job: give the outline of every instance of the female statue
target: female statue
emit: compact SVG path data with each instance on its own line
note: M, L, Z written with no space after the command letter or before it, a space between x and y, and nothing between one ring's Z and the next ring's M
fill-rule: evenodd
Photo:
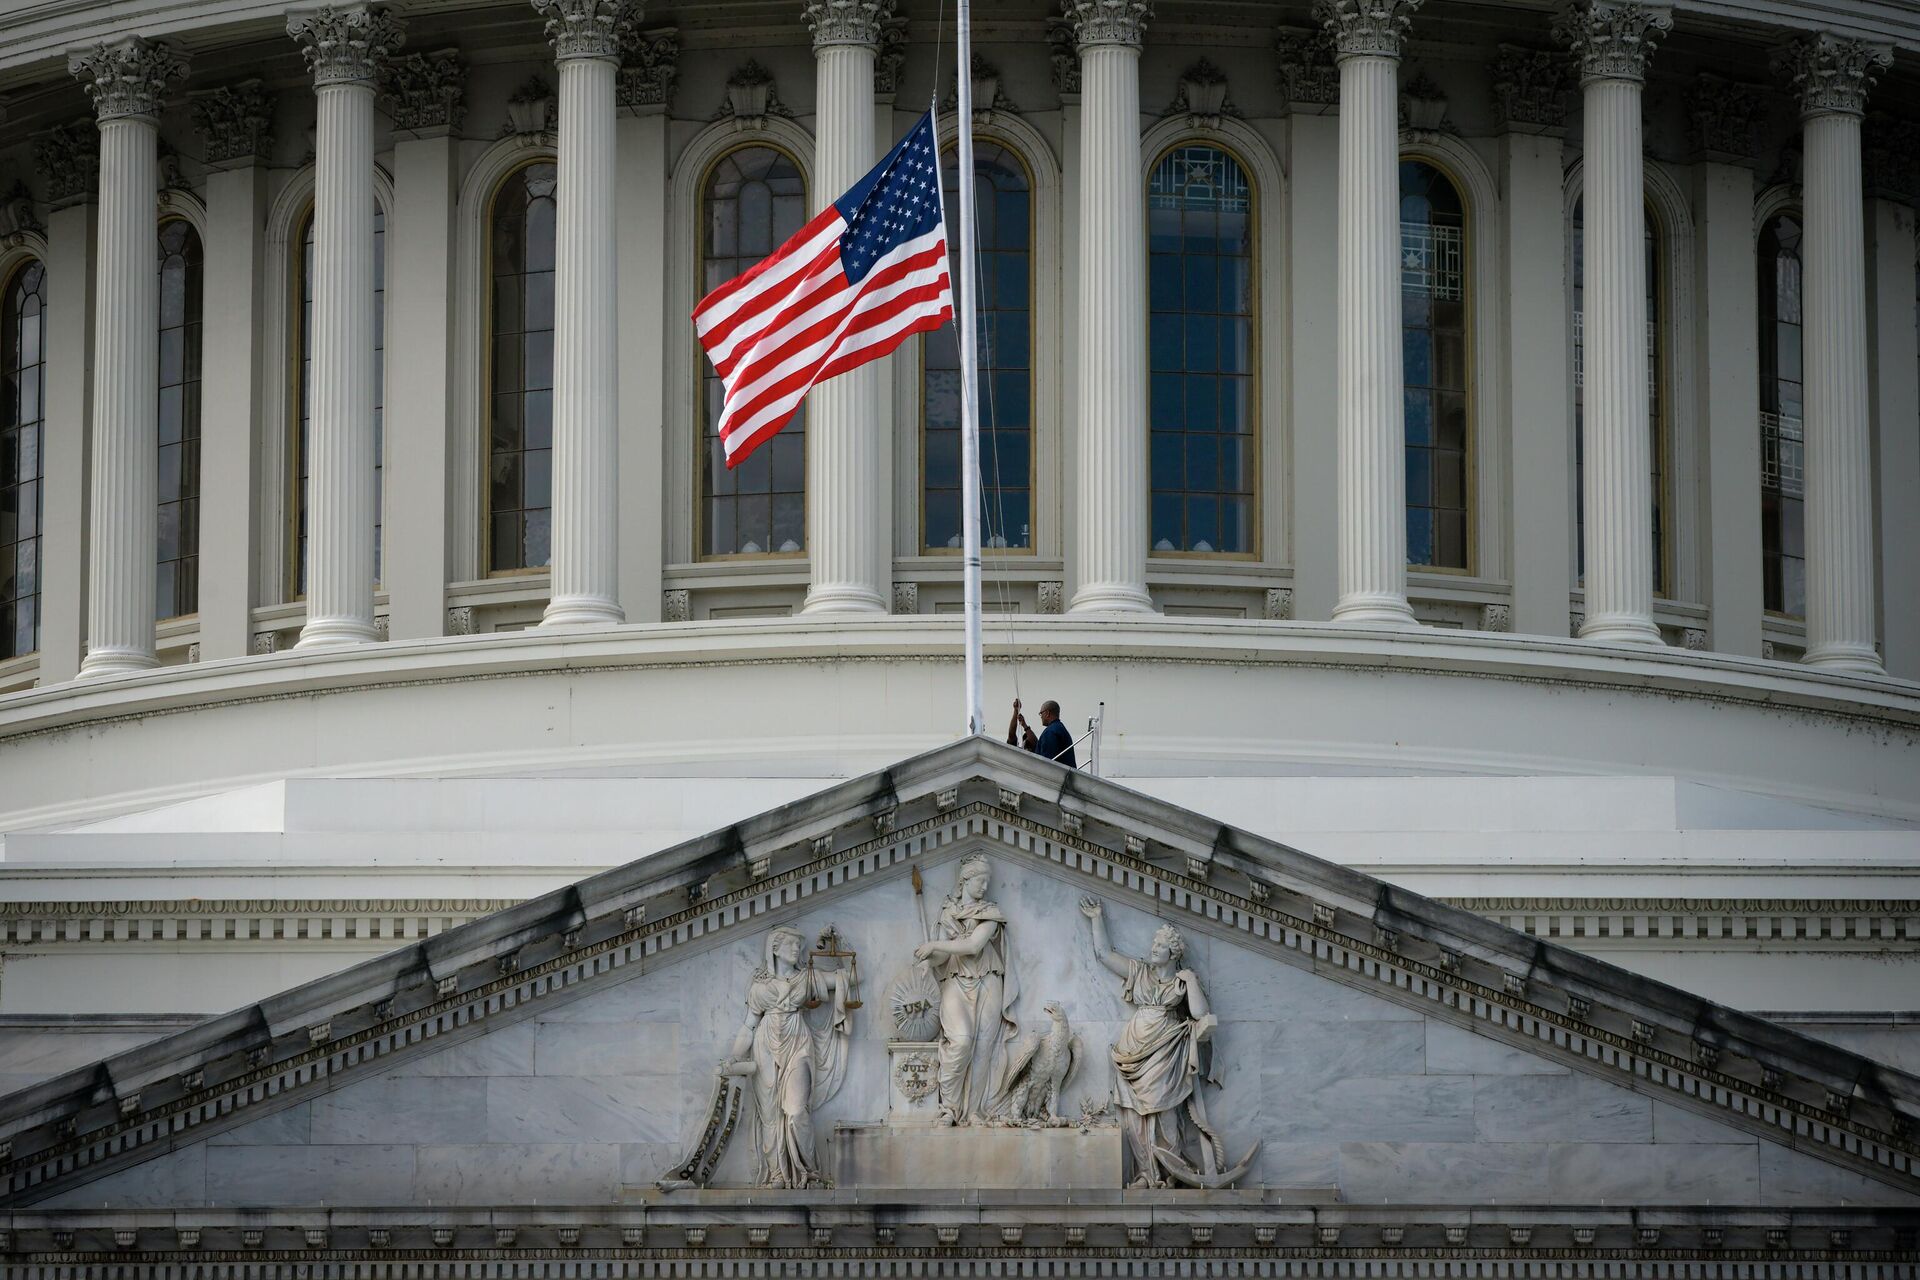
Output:
M742 1077L752 1097L758 1187L785 1189L830 1185L817 1160L811 1111L835 1095L845 1075L850 1029L846 970L802 967L806 940L798 930L782 926L767 934L763 965L753 973L747 992L748 1012L718 1073L722 1077ZM831 999L833 1012L825 1027L812 1027L803 1010Z
M1191 1186L1218 1187L1230 1185L1250 1164L1254 1151L1229 1170L1222 1141L1208 1124L1199 1082L1219 1084L1212 1071L1212 1034L1218 1024L1195 972L1181 966L1187 946L1180 932L1165 924L1155 934L1145 960L1115 952L1109 944L1102 902L1089 896L1080 902L1081 912L1089 919L1095 953L1101 964L1123 980L1122 998L1134 1011L1110 1049L1116 1077L1116 1100L1136 1171L1134 1187L1167 1187L1172 1179ZM1190 1126L1198 1140L1202 1162L1197 1170L1185 1156Z
M982 1123L993 1118L988 1102L998 1094L1008 1048L1018 1027L1012 1012L1020 991L1009 956L1004 912L986 897L990 879L990 864L977 854L961 862L954 889L944 901L932 939L916 948L915 958L929 963L941 986L939 1098L942 1123L953 1125Z

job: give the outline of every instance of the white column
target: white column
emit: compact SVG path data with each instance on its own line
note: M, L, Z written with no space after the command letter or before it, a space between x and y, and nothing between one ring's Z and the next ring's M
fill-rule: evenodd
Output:
M811 583L803 613L884 613L890 608L876 576L890 525L890 490L881 466L883 362L866 364L818 386L807 399L807 521ZM875 133L874 70L883 28L894 20L895 0L869 0L856 4L835 0L808 0L802 15L812 31L816 66L816 147L813 204L816 211L825 207L871 169L879 157Z
M1420 0L1321 0L1315 10L1333 35L1340 77L1338 218L1338 400L1339 598L1332 613L1335 621L1394 626L1416 623L1406 596L1404 377L1399 262L1398 113L1397 73L1402 38Z
M87 435L93 331L90 319L96 275L97 211L90 188L76 203L56 205L47 221L48 302L45 428L42 433L44 466L42 488L41 616L39 678L42 687L76 678L82 657L88 577L86 546L90 444Z
M1141 38L1150 7L1146 0L1063 0L1062 13L1072 25L1080 64L1080 177L1078 237L1078 488L1072 611L1151 612L1153 607L1144 582L1149 532L1147 521L1146 329L1147 313L1145 217L1140 137L1139 72Z
M1583 476L1586 616L1580 637L1602 641L1659 644L1662 638L1652 619L1653 582L1651 453L1647 361L1647 331L1642 103L1645 72L1655 41L1672 26L1671 9L1630 0L1589 0L1566 9L1555 23L1556 35L1571 47L1581 65L1584 121L1584 340Z
M1803 127L1803 307L1807 586L1807 665L1874 673L1884 669L1875 645L1873 486L1867 367L1864 222L1861 158L1861 120L1870 83L1891 60L1891 49L1822 33L1811 35L1780 51L1779 63L1800 95Z
M605 626L623 623L618 576L618 360L616 294L614 113L620 42L636 10L624 0L533 0L534 8L547 17L546 32L557 60L559 113L556 199L555 356L551 597L541 625Z
M204 351L219 354L202 362L199 639L203 661L247 655L251 638L251 611L259 542L259 424L263 407L263 369L271 358L263 351L265 234L272 100L257 84L242 84L195 95L195 118L210 171L206 184L207 226L204 273Z
M168 44L129 37L69 56L69 69L84 80L97 110L100 136L100 191L93 406L90 571L87 652L79 672L83 679L155 667L158 307L157 242L157 120L160 96L168 79L186 75L186 58Z
M297 647L310 648L374 641L375 520L374 428L375 380L373 122L376 75L387 54L401 42L401 25L386 12L343 6L290 15L287 32L299 41L314 78L317 108L311 344L312 365L309 434L307 617Z

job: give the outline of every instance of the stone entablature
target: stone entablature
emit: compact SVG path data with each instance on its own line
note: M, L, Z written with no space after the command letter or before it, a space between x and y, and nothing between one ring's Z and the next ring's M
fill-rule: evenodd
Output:
M1060 773L1022 753L976 739L939 750L590 880L0 1100L0 1143L9 1197L37 1199L153 1153L150 1145L218 1132L323 1082L335 1087L435 1040L566 992L781 908L890 871L892 884L929 852L980 841L1000 856L1155 904L1158 914L1249 947L1299 956L1336 981L1688 1108L1902 1188L1920 1189L1912 1122L1920 1113L1920 1081L1857 1056L1516 933L1097 779Z

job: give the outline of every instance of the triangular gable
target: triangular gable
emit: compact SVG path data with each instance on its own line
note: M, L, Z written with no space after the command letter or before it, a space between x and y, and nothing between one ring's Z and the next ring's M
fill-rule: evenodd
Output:
M1920 1189L1908 1123L1920 1108L1920 1084L1902 1073L1086 775L1070 774L992 742L960 742L600 876L0 1100L9 1199L37 1203L107 1174L429 1052L443 1036L511 1021L548 998L566 998L672 960L675 949L762 930L772 919L985 841L1056 877L1087 881L1137 906L1469 1034L1478 1053L1509 1046L1565 1070L1652 1098L1678 1115L1700 1115L1909 1193Z

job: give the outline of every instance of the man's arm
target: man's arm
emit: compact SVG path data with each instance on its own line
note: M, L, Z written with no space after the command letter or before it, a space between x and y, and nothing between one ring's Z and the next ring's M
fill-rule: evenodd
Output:
M1006 742L1010 745L1020 745L1018 739L1018 731L1025 723L1021 712L1022 702L1016 698L1013 702L1013 712L1010 722ZM1027 736L1031 739L1030 729Z

